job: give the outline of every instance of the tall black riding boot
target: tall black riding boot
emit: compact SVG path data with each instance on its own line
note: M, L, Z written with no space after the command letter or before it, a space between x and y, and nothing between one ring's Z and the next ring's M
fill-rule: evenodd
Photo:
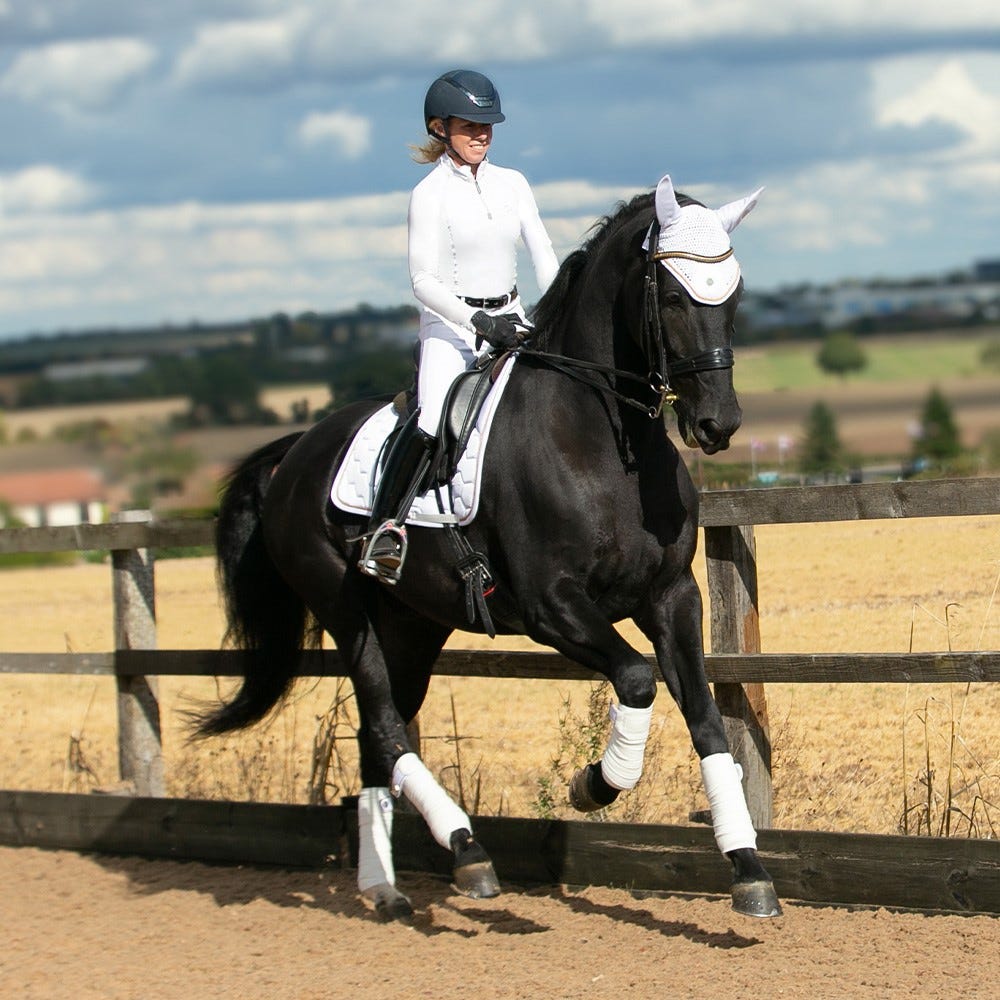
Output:
M406 516L430 468L435 450L436 438L427 434L417 426L415 413L401 430L388 455L375 495L367 539L358 565L362 572L374 576L390 584L395 584L400 578L407 547Z

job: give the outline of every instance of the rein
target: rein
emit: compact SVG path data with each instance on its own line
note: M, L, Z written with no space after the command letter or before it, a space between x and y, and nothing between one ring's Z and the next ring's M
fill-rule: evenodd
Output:
M640 336L642 348L650 368L647 376L605 365L540 351L525 346L518 349L518 353L539 359L554 369L583 384L608 394L625 404L646 414L651 419L658 419L665 405L674 403L679 397L670 384L670 378L706 371L733 368L735 355L730 347L719 347L671 362L667 360L659 307L656 262L674 256L710 262L722 261L732 253L732 249L717 258L705 258L698 255L679 252L660 253L655 251L659 233L659 222L654 220L647 256L647 267L644 279L644 298ZM613 377L647 385L658 398L656 405L648 405L613 388L609 382ZM606 377L607 382L589 376L583 372L596 372Z

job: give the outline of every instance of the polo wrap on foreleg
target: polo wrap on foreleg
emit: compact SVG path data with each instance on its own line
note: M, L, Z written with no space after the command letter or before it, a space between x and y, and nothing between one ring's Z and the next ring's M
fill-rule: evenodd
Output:
M756 834L748 810L742 784L742 771L729 752L706 756L701 761L701 770L704 787L708 798L716 841L721 852L725 854L733 850L744 848L756 849Z
M460 829L471 830L471 821L467 815L437 782L417 755L412 752L400 756L394 767L391 780L391 793L398 798L403 793L424 818L435 840L444 848L451 850L450 838L453 832Z
M601 762L602 774L608 785L619 790L627 790L634 787L642 774L644 754L651 724L652 706L645 708L632 708L612 703L609 712L612 722L611 732L608 745Z
M393 801L387 788L368 787L361 790L358 800L358 820L359 842L358 867L358 887L361 892L381 884L396 885L391 842L393 814Z

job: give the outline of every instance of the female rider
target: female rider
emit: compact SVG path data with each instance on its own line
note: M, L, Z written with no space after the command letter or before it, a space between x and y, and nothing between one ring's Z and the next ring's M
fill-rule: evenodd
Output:
M394 584L399 578L405 553L405 517L430 463L444 400L452 381L472 364L485 347L503 350L515 347L528 326L516 285L516 249L521 239L529 251L540 291L544 292L558 271L558 263L527 181L519 171L495 165L486 158L494 124L505 120L496 88L488 78L473 70L455 70L441 76L431 84L424 102L424 121L430 140L416 150L415 160L436 166L412 191L408 216L409 267L413 291L421 306L417 387L418 416L403 428L387 459L374 502L369 535L359 565L363 571Z

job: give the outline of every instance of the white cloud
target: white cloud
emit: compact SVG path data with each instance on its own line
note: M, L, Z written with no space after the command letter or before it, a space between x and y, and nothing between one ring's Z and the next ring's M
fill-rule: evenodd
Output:
M192 318L237 318L310 308L333 309L353 307L359 300L401 302L410 300L406 262L406 191L353 198L214 205L192 202L127 209L44 213L6 218L0 230L0 310L5 328L10 329L19 315L32 316L31 326L86 325L114 315L117 322L151 323Z
M49 164L38 164L7 174L0 174L0 216L52 211L79 206L91 201L96 192L94 186L74 174Z
M303 144L310 146L325 143L332 143L344 157L351 160L358 159L368 151L371 145L372 124L370 120L364 117L350 112L337 110L330 112L312 112L305 117L298 127L298 137Z
M233 79L267 78L270 74L288 72L294 65L305 21L301 13L294 11L283 17L207 24L198 28L194 42L180 54L175 67L175 77L182 84L208 83Z
M878 124L884 127L898 125L915 128L933 121L956 127L965 138L961 151L963 155L1000 151L1000 89L991 94L977 84L963 60L957 57L944 60L906 91L885 100L876 110ZM1000 59L996 59L993 69L1000 70Z
M126 38L59 43L22 51L12 62L0 80L0 92L24 101L42 104L64 113L100 109L115 101L127 86L147 72L156 59L156 50L144 41Z
M597 185L585 180L565 180L534 185L533 192L541 213L547 217L565 212L578 213L584 210L591 211L598 215L608 213L617 202L629 199L646 188L618 185Z
M810 0L774 0L766 5L748 3L743 0L681 0L652 4L647 0L618 0L612 5L603 0L586 0L582 16L609 41L616 46L647 45L651 43L684 46L716 39L779 40L804 36L829 39L837 35L855 38L882 33L936 34L945 31L983 31L1000 26L1000 10L992 0L965 0L957 4L942 4L932 0L881 0L876 4L866 0L843 0L836 4ZM564 21L578 5L560 2L545 6L553 16L550 27Z

